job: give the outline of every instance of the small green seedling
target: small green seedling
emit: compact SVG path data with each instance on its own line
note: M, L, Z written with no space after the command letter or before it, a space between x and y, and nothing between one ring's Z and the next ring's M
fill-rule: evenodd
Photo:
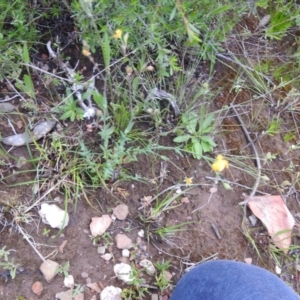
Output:
M66 93L67 99L64 104L58 107L58 111L63 113L60 117L61 121L62 120L70 119L71 122L74 122L76 120L81 120L83 119L84 111L79 106L78 108L77 102L72 95L70 90L68 88L67 91L67 95Z
M43 230L43 234L42 232L43 236L49 236L49 234L51 230L46 228L44 228Z
M14 260L9 260L9 257L8 257L13 250L5 250L6 246L5 246L0 249L0 267L1 267L5 270L9 270L11 278L14 279L16 275L17 271L17 269L19 266L18 264L14 263Z
M160 262L154 263L154 265L158 271L156 276L155 277L155 286L157 286L161 292L165 291L170 285L171 284L171 280L167 278L166 273L166 272L170 267L170 262L168 261L163 261L165 262Z
M69 272L70 262L68 261L63 265L61 265L57 268L56 273L64 276L65 278L69 276L68 270Z

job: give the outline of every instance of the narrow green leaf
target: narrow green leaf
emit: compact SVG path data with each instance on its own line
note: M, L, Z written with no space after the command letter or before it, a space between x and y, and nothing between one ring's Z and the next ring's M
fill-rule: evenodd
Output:
M193 158L200 159L202 158L202 151L203 153L202 149L203 150L201 145L199 141L197 139L196 141L194 140L192 144L193 156L195 157Z
M60 118L62 120L64 120L70 118L70 117L72 113L72 111L67 111L61 115Z
M23 77L26 88L26 91L23 91L31 98L35 98L35 93L33 84L30 76L26 74L25 73L24 77Z
M211 152L212 150L212 148L210 144L206 142L201 140L201 145L204 153L207 152Z
M179 143L180 143L188 141L191 137L190 135L182 135L184 136L179 136L173 139L174 142Z
M200 119L200 127L203 131L204 130L209 126L210 126L213 120L214 116L214 114L212 113L210 114L202 121Z
M221 13L223 13L229 10L230 8L231 10L232 4L227 4L229 5L223 5L215 9L210 11L209 14L210 15L212 16L217 15Z
M169 20L170 21L172 21L174 18L176 14L177 9L176 6L175 6L170 15Z
M102 50L104 62L105 67L108 68L109 68L111 56L110 58L110 47L109 40L107 32L105 32L104 35L104 42L102 46Z
M28 64L30 63L29 51L28 50L27 44L25 41L23 49L23 58L25 63Z
M216 144L211 137L207 136L202 136L201 135L200 140L207 143L213 147L214 147L218 146Z

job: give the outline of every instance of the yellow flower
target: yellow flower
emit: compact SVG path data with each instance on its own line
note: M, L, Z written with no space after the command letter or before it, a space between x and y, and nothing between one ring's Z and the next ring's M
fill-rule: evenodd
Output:
M113 38L118 39L120 39L122 36L122 30L118 29L115 31L115 35L114 33Z
M193 183L193 177L187 178L187 176L184 180L184 181L188 187L189 186Z
M91 54L89 50L87 49L83 49L82 52L83 55L86 56L90 56Z
M226 161L222 155L218 155L216 158L215 162L211 165L213 171L218 172L222 172L224 169L229 167L229 164L227 160Z

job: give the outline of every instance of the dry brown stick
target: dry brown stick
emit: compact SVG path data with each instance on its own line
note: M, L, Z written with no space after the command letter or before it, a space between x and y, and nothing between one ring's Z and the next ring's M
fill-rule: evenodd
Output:
M240 124L247 139L250 144L255 155L256 162L257 166L257 177L252 189L252 191L248 198L245 200L239 203L239 205L244 205L246 206L251 199L255 194L257 190L260 181L261 173L261 164L259 156L256 148L244 124L241 118L237 112L233 104L230 105L230 106L234 112Z

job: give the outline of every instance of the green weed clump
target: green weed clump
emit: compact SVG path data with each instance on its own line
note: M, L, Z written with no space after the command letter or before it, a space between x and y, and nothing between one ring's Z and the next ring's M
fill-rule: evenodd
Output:
M149 61L155 64L159 77L168 77L181 68L177 53L182 52L185 47L190 47L190 54L201 53L202 59L214 62L217 54L222 49L221 44L228 33L240 18L247 7L231 1L212 2L207 0L197 1L173 1L169 0L159 1L125 1L127 2L105 0L100 2L94 1L74 0L71 7L76 22L81 31L81 38L85 40L94 53L104 42L104 35L115 36L115 41L111 43L113 57L118 58L134 50L134 55L130 56L130 62L136 65L141 57L146 56ZM121 32L126 33L128 38L121 39ZM239 11L239 14L235 14L236 18L232 18L232 11Z

